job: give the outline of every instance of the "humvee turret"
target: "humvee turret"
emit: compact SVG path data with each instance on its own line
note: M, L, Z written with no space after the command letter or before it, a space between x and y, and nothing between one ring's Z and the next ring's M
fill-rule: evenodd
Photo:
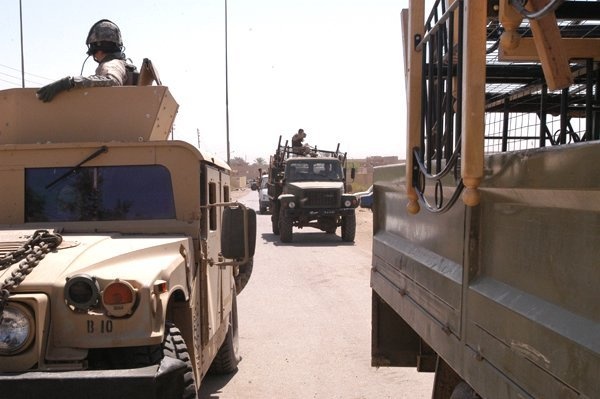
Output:
M22 398L41 397L134 397L196 398L198 385L209 370L231 372L238 366L236 294L242 290L252 264L256 228L254 211L230 200L230 170L226 163L207 155L187 143L168 139L178 106L166 86L131 86L72 90L45 104L36 99L35 89L15 89L0 91L0 179L3 184L0 212L0 397Z

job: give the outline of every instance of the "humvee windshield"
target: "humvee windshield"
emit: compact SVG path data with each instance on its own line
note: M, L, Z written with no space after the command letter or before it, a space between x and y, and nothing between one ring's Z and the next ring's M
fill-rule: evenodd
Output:
M324 159L304 160L290 160L287 162L285 175L288 182L309 181L342 181L343 176L340 164L337 159L328 160Z
M31 168L25 170L25 222L101 221L120 220L168 219L175 218L175 208L170 173L165 167L158 165L129 166L83 167L74 170L70 167L60 168Z

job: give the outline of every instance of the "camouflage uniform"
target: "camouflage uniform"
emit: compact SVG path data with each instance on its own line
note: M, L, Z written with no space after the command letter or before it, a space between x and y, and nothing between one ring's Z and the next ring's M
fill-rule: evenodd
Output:
M111 86L121 86L127 84L131 84L128 71L129 70L133 71L135 67L125 62L123 53L112 53L106 55L104 59L101 61L96 69L95 74L87 77L79 76L73 77L73 87L78 88L84 88L102 86L102 87Z
M86 42L88 49L87 54L93 56L100 51L106 55L100 60L93 58L99 63L94 75L87 77L82 76L66 77L43 87L37 91L37 95L40 100L46 102L51 101L58 93L75 88L101 87L129 85L133 84L133 77L136 70L135 66L128 64L125 60L126 58L122 51L123 45L120 31L117 25L108 20L100 20L92 26L88 35Z

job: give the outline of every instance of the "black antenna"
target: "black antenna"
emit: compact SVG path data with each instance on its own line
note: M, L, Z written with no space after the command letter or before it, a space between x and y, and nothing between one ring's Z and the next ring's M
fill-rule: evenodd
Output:
M21 64L22 84L22 88L25 88L25 84L24 59L23 36L23 26L22 11L22 7L21 0L19 0L20 25L20 34L21 56Z
M228 97L228 48L227 35L228 31L227 24L227 0L225 0L225 73L226 107L226 134L227 156L227 164L230 165L230 151L229 130L229 120Z

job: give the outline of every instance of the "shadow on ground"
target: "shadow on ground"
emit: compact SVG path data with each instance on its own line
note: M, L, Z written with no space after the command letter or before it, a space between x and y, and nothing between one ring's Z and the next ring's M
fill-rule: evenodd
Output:
M237 371L230 374L210 374L206 375L201 384L199 391L199 399L218 399L220 396L223 387L227 385L231 379L233 379L237 372Z

